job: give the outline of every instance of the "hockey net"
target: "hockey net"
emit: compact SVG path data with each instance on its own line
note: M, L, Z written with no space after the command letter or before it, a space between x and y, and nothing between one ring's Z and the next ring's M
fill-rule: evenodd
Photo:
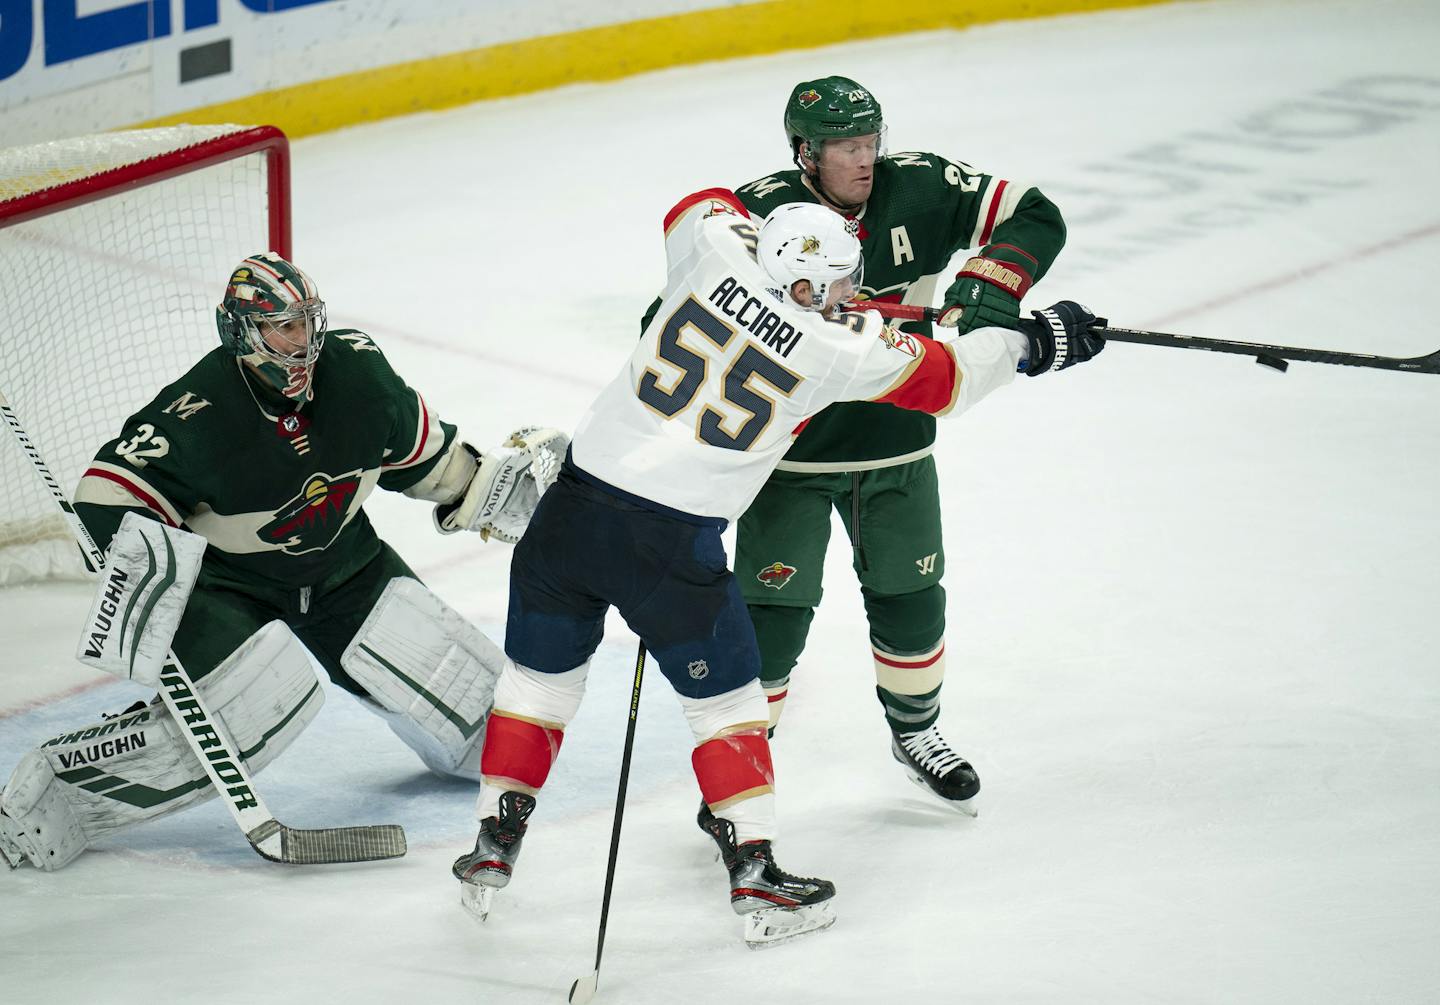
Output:
M229 273L245 256L266 249L290 256L288 143L275 127L185 126L110 133L0 151L0 302L6 309L0 336L0 391L66 493L70 495L99 446L120 432L121 422L218 343L213 315ZM7 429L0 441L0 585L84 574L77 547L52 497Z

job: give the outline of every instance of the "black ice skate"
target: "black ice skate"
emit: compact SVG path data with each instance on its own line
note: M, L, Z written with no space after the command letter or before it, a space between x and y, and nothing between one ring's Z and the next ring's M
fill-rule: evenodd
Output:
M831 927L836 920L832 900L835 894L834 885L826 880L793 876L779 868L774 861L770 840L752 841L736 846L734 825L726 819L712 816L707 829L719 848L722 860L730 875L732 909L745 918L745 940L751 948L761 948Z
M498 816L487 817L481 823L474 850L456 859L451 871L462 884L461 905L479 920L484 921L488 915L495 891L507 885L511 877L514 863L518 857L528 818L536 803L534 796L512 791L500 796Z
M973 817L979 815L974 799L980 789L980 781L973 767L949 747L936 726L932 725L925 730L907 733L892 732L892 751L896 760L900 762L911 779L937 796L948 806Z

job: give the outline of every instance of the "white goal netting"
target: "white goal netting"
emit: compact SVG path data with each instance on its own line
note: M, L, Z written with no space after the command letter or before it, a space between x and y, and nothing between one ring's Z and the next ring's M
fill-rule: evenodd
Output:
M62 488L70 495L98 447L119 433L122 421L218 343L213 314L231 269L248 254L272 248L269 172L261 149L205 167L192 166L195 156L251 128L240 126L180 127L104 134L1 151L0 158L0 389ZM77 549L55 502L6 428L0 440L0 585L83 573ZM57 210L15 221L41 190L55 190Z

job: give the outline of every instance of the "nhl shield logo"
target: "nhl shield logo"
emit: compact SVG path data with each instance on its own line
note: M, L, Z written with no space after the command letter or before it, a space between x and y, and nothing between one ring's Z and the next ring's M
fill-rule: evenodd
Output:
M707 662L703 659L689 662L686 668L691 679L700 680L708 676L709 670Z
M756 577L763 585L779 590L785 586L796 572L796 568L777 561L761 570Z

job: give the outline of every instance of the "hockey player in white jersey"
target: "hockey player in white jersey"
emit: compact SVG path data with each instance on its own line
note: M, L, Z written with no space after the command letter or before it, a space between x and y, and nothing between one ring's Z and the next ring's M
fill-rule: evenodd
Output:
M664 219L668 272L663 302L628 362L582 417L557 482L543 498L513 557L504 664L482 747L477 846L453 866L462 883L493 889L508 884L531 813L580 701L608 607L616 606L676 690L694 735L692 767L713 819L707 824L730 874L732 908L741 915L787 915L777 927L792 935L829 926L833 883L793 876L776 865L771 847L777 831L773 774L755 634L720 540L724 526L744 511L807 418L836 400L875 400L938 414L963 411L1022 370L1036 374L1086 361L1103 348L1092 313L1069 301L1039 313L1018 331L987 327L946 344L892 330L876 313L837 310L859 287L861 247L840 216L813 204L780 205L757 231L732 192L712 188L682 199Z

